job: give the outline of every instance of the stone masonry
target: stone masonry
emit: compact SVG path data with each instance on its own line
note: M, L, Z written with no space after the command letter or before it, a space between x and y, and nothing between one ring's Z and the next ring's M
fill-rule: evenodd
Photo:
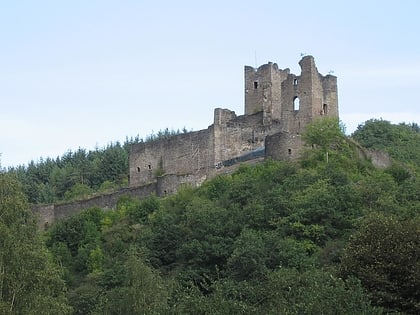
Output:
M142 198L154 193L158 196L173 194L183 185L199 186L203 181L218 174L230 172L242 163L259 163L265 159L292 160L298 158L303 146L301 135L307 124L315 119L325 116L338 117L337 90L337 78L331 75L323 76L319 74L312 56L306 56L300 61L301 75L291 74L289 69L282 70L274 63L264 64L257 69L245 65L245 114L238 116L232 110L216 108L214 112L214 121L207 129L173 136L169 138L133 145L131 149L129 167L130 187L107 195L96 196L89 199L70 203L35 207L33 211L38 215L40 228L44 228L56 221L91 207L97 206L106 209L114 209L120 196L127 195Z
M156 182L158 177L169 177L168 185L160 188L162 195L175 192L178 186L187 183L199 186L205 179L230 170L238 163L261 159L261 157L276 159L297 159L303 146L300 135L307 124L319 117L328 116L338 117L337 78L331 75L322 76L318 71L312 56L304 56L299 63L301 68L301 75L291 74L289 69L279 69L277 64L270 62L256 69L245 65L245 114L238 116L234 112L227 109L216 108L214 112L214 122L207 129L178 135L165 139L132 145L130 157L130 186L135 187Z

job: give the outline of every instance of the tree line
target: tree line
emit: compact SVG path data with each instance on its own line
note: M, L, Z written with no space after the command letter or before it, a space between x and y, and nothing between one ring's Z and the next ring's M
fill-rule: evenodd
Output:
M61 156L54 159L49 157L45 159L41 158L38 162L32 161L25 165L10 167L6 172L16 174L23 186L23 190L31 204L45 204L82 199L97 193L103 193L128 186L129 166L129 159L130 147L134 144L164 139L182 133L189 132L185 127L181 131L165 129L149 135L144 139L138 136L129 138L127 136L123 143L117 142L108 144L105 148L96 148L93 150L88 150L80 148L75 151L70 150Z

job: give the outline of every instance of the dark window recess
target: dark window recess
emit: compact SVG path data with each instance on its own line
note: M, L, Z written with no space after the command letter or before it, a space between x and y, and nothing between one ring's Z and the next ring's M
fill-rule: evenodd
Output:
M140 167L137 167L137 172L140 172L141 171Z
M292 150L290 149L288 149L288 154L291 155L292 154Z
M258 81L254 81L254 89L258 89Z
M150 169L151 171L151 167L152 168L150 164L148 166L149 171Z
M299 85L298 84L298 79L294 79L293 84L295 86Z
M323 104L323 108L322 111L323 115L327 115L328 113L328 105L327 104Z

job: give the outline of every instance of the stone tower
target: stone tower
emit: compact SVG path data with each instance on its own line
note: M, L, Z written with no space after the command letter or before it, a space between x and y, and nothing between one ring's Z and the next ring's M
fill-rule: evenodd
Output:
M259 112L263 112L263 125L269 125L278 120L282 126L282 131L300 134L306 125L314 119L321 116L331 116L338 117L337 78L331 75L323 76L319 74L312 56L305 56L299 63L301 70L301 75L291 74L289 69L282 70L278 68L277 64L269 63L261 66L257 69L245 65L245 115L251 115Z
M245 80L245 115L251 115L260 112L264 112L264 124L266 125L271 124L272 120L281 120L281 103L282 99L281 90L281 83L286 80L289 74L289 69L281 70L276 63L269 62L269 63L261 66L257 69L246 65L244 70Z

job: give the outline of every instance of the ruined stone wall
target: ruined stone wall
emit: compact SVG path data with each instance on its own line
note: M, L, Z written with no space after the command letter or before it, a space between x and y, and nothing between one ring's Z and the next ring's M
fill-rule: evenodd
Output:
M283 109L282 98L283 91L282 86L283 82L287 79L290 74L290 70L288 69L282 70L277 68L277 64L276 67L273 67L272 75L271 79L272 81L272 89L271 93L272 101L271 108L266 109L270 111L269 115L273 121L281 121Z
M269 87L271 84L271 66L268 64L262 66L257 69L249 66L245 66L244 70L245 78L244 77L245 85L245 115L252 115L258 112L263 112L263 100L268 99L270 91Z
M325 77L319 74L312 56L305 56L299 63L301 67L301 75L299 76L293 74L289 74L286 80L282 82L282 120L283 127L282 131L286 131L292 134L300 134L304 131L305 127L317 117L328 116L338 117L337 84L336 76L328 75Z
M339 117L338 104L337 78L332 75L328 75L322 78L323 93L323 105L322 109L323 115L335 117Z
M138 186L155 180L157 176L164 174L181 174L208 173L210 169L214 169L213 128L209 127L208 129L173 136L169 138L133 145L131 149L129 170L130 168L130 186Z
M216 166L220 163L227 160L241 156L256 149L264 147L265 139L267 135L275 133L279 131L281 126L277 121L267 126L263 124L264 115L263 112L259 112L252 115L235 116L229 120L225 120L215 119L214 130L214 153ZM228 110L217 110L215 117L217 118L222 112Z
M184 175L168 174L169 175L162 176L157 178L157 184L156 195L162 197L167 196L176 193L180 187L187 185L187 186L198 187L207 179L207 175L200 175L188 174Z
M122 196L127 195L140 199L157 192L157 183L152 183L141 187L125 188L113 193L105 194L83 200L60 204L44 205L35 206L32 210L38 218L38 224L41 229L59 220L69 217L89 208L95 207L99 207L106 210L114 209L118 201Z
M335 76L329 75L325 77L318 73L313 56L305 56L299 63L301 70L301 75L291 74L289 69L282 70L278 68L277 64L269 63L261 66L257 69L245 65L245 115L251 115L262 110L263 114L263 125L269 125L274 121L280 121L282 126L281 131L286 131L292 133L301 133L307 124L311 122L314 118L325 115L338 117L337 86L337 81Z

